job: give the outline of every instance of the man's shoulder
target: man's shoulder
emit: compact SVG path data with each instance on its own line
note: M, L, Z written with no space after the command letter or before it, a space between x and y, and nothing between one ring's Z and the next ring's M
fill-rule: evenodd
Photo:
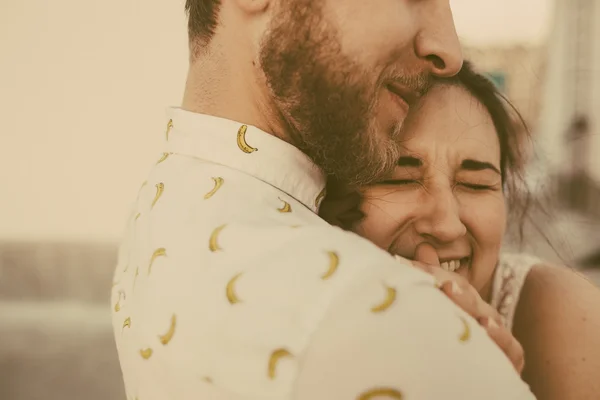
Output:
M289 276L298 277L302 275L312 276L332 286L344 286L368 277L375 277L381 280L390 279L397 281L398 286L422 282L432 282L433 278L403 261L398 260L369 241L355 234L327 224L322 220L321 223L291 226L273 223L260 226L242 222L229 224L215 229L222 238L222 260L228 264L233 263L245 269L258 271L277 270L276 277L284 271Z

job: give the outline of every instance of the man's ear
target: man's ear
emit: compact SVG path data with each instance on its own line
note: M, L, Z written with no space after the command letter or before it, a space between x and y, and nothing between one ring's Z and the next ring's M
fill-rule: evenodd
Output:
M265 12L269 7L274 0L233 0L238 6L241 10L248 14L255 14Z

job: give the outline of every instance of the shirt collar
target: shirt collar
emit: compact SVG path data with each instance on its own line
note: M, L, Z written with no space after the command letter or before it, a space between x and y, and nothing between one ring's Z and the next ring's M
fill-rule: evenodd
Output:
M186 111L180 108L170 108L167 112L169 120L167 127L166 138L168 152L197 158L230 167L255 177L287 193L316 213L325 193L325 176L309 157L290 144L253 126L222 118Z

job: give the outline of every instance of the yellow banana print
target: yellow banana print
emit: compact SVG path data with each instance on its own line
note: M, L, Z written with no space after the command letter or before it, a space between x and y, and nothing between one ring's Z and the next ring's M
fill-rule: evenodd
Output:
M152 209L162 195L164 191L164 183L161 182L156 184L156 194L152 202L151 207Z
M279 198L279 200L283 202L283 206L277 209L280 213L288 213L292 211L291 206L288 202Z
M147 360L148 359L152 356L153 352L154 351L150 348L145 348L147 349L142 349L140 350L140 354L142 358Z
M156 250L155 250L151 257L149 264L148 271L148 276L151 272L152 266L155 260L159 257L164 257L168 254L166 254L166 249L164 248L160 248Z
M391 287L385 287L386 291L386 296L383 302L373 307L372 307L371 311L374 313L378 313L382 312L386 310L395 302L396 298L396 289Z
M125 327L129 327L130 329L131 325L131 318L129 317L124 320L123 327L122 326L123 330Z
M156 164L159 164L166 160L171 154L174 154L172 153L164 152L159 160L158 160Z
M287 357L292 357L292 354L288 350L281 348L273 351L270 357L268 365L268 375L270 379L274 379L276 376L276 371L277 365L280 359Z
M167 124L166 133L166 139L168 142L170 130L173 128L173 121L174 120L170 119Z
M141 215L142 214L138 212L134 218L134 221L137 221Z
M226 223L214 229L210 236L209 241L209 251L214 252L222 250L219 245L218 243L218 239L220 232L226 227Z
M114 307L114 311L118 313L121 309L121 305L120 304L121 298L125 299L126 297L125 293L123 290L119 290L118 295L118 299Z
M246 137L247 125L242 125L238 131L237 136L237 144L240 149L241 150L245 153L249 154L254 152L258 150L258 149L251 146L246 142Z
M471 332L470 327L464 317L461 316L459 317L463 325L464 329L459 338L460 342L466 342L470 340L471 336Z
M169 329L166 334L159 336L160 341L163 345L167 345L171 340L175 332L177 319L175 314L173 314L171 318L170 326Z
M325 196L326 194L326 189L324 188L318 195L315 200L315 204L313 205L318 208L321 202Z
M235 275L228 283L226 286L226 296L230 304L235 304L241 302L240 298L237 295L235 291L235 284L237 280L242 274L243 273L238 273L240 274Z
M329 266L327 271L321 278L322 280L326 280L330 278L334 275L338 268L339 264L339 257L337 253L332 251L328 251L330 252L327 252L329 259Z
M387 399L402 400L403 398L402 393L396 389L388 388L376 388L363 393L356 400L373 400L377 399L377 400L381 399L382 400Z
M220 189L224 182L224 179L221 177L213 177L214 185L214 186L209 192L204 195L205 200L210 198Z

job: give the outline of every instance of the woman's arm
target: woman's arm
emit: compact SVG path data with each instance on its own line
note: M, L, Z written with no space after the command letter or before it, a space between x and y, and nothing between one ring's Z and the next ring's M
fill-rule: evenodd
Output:
M533 267L526 280L515 315L513 333L523 346L525 354L525 368L522 376L539 400L588 400L600 397L600 291L590 281L571 269L544 265Z

